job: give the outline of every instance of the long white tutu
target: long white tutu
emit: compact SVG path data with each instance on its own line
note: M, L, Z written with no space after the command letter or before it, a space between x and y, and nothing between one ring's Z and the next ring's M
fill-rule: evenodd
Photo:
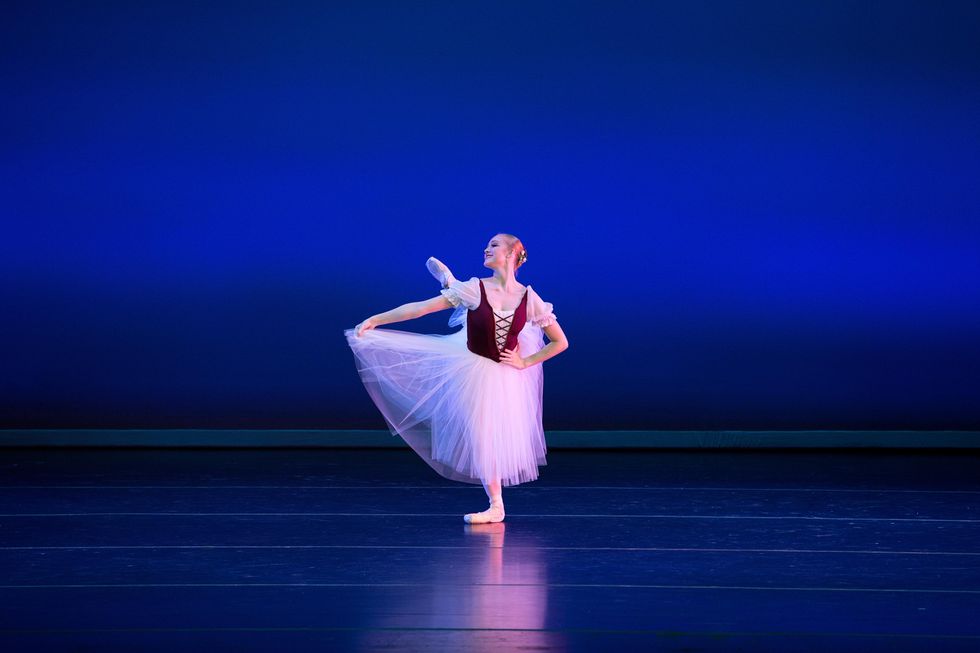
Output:
M343 331L354 354L358 372L370 396L382 414L392 434L401 436L419 456L443 477L456 481L479 484L498 479L504 487L537 479L539 466L546 465L546 444L542 424L543 366L539 364L522 369L470 352L466 344L466 324L451 335L421 334L382 328L367 330L358 338L353 328ZM528 322L518 336L520 357L528 357L544 346L541 328Z

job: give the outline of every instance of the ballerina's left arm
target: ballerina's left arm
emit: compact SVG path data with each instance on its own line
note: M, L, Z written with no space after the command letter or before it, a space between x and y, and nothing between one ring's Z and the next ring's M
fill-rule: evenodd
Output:
M500 355L500 362L511 365L519 369L523 369L545 361L568 349L568 341L558 322L554 321L543 329L549 340L548 344L530 356L523 358L519 355L519 344L512 350L503 350Z

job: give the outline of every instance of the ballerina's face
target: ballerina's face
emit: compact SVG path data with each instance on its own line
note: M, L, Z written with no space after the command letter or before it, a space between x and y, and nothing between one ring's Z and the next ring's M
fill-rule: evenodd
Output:
M487 267L505 269L507 258L509 251L508 243L498 235L491 239L484 251L484 265Z

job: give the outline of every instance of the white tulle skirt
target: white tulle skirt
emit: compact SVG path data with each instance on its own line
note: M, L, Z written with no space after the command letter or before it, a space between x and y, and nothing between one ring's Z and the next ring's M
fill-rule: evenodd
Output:
M381 327L366 331L358 338L352 328L343 331L355 357L357 370L370 396L382 414L392 434L402 437L415 452L443 477L456 481L479 484L498 479L504 487L537 479L539 466L546 465L546 446L542 424L543 366L539 364L522 369L475 354L467 349L465 323L462 329L447 335L420 334ZM544 343L541 328L528 323L518 336L520 355L526 357L540 350Z

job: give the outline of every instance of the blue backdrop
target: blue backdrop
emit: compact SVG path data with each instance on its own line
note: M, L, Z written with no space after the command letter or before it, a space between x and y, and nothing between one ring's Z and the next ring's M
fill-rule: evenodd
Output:
M518 277L552 303L572 346L545 364L545 426L552 429L741 428L980 428L980 5L974 2L820 2L290 3L182 3L150 1L117 3L5 2L0 22L3 145L0 157L1 427L198 427L385 428L359 380L342 332L369 315L439 293L423 262L435 254L461 277L485 276L481 249L497 231L517 233L530 254ZM448 311L388 327L448 334Z

